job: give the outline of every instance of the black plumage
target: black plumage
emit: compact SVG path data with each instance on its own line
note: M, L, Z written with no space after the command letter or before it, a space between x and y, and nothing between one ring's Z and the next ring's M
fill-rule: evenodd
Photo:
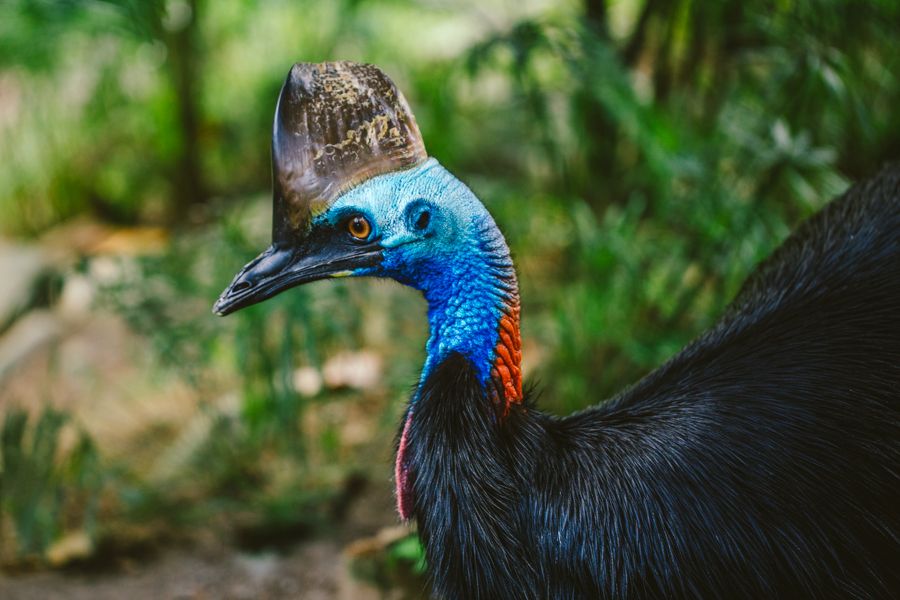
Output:
M718 323L645 379L609 401L562 419L543 414L530 401L512 406L507 419L498 419L471 362L459 354L449 355L422 383L408 434L408 462L415 498L414 513L429 561L434 593L441 598L886 598L900 595L900 168L894 167L852 188L799 228L750 278Z

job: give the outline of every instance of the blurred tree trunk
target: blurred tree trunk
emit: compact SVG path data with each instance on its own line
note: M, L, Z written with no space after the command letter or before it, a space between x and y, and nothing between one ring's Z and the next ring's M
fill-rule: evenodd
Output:
M710 80L712 84L707 87L707 92L703 104L709 127L713 126L727 97L725 91L731 82L733 61L743 46L741 35L741 29L744 17L744 6L742 0L730 0L719 7L721 12L716 15L719 25L716 29L717 36L711 33L709 54L712 63Z
M675 85L682 88L693 85L702 80L702 73L704 56L709 53L708 44L711 29L715 28L715 21L708 18L710 13L704 10L701 3L693 2L690 7L688 41L686 53L675 75Z
M597 79L599 74L589 71L586 75L583 88L576 98L576 102L581 106L584 128L585 165L587 174L608 173L616 173L616 152L618 137L617 124L607 108L600 103L594 90L598 84ZM584 15L588 47L598 44L610 44L606 0L585 0ZM580 186L585 199L596 211L610 200L609 187L588 184Z
M673 49L676 31L679 25L676 17L679 7L679 2L667 2L661 4L655 16L658 32L658 37L652 66L653 74L653 87L655 99L659 102L665 102L671 92L673 81Z
M170 216L177 223L182 222L194 206L205 204L207 200L207 191L204 181L199 144L201 124L200 97L202 86L199 79L201 70L198 66L200 62L198 46L198 29L200 0L185 0L187 10L181 22L172 23L164 38L168 52L170 75L176 98L177 121L180 130L181 144L178 153L174 158L172 177L173 185Z
M651 18L657 10L658 0L646 0L642 9L636 25L622 54L623 61L627 67L633 68L642 54L646 43L648 30Z
M608 15L605 0L585 0L585 16L588 26L592 28L596 34L605 39L609 39L608 24Z

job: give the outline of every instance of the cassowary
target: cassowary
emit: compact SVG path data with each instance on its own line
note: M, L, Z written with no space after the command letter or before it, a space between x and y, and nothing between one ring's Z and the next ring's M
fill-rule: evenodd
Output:
M221 316L313 280L350 276L388 277L420 290L427 301L430 328L425 365L400 427L396 463L396 497L400 517L417 521L435 596L443 598L885 598L900 595L900 169L894 168L852 188L803 225L754 272L720 320L657 370L611 400L563 418L540 413L522 387L517 278L507 245L493 219L471 190L426 154L415 120L396 86L377 67L344 62L294 65L279 96L273 135L274 208L273 245L241 270L213 308Z

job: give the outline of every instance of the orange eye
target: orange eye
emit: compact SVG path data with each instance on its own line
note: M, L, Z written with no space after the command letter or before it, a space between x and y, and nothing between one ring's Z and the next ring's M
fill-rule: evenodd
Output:
M348 232L355 238L361 240L368 238L372 229L368 220L364 217L360 215L356 215L349 220L347 224Z

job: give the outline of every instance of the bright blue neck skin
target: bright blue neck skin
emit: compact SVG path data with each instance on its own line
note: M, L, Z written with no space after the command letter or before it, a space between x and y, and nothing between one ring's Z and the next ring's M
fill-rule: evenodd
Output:
M316 218L317 222L326 221L336 226L352 214L363 214L374 227L370 239L379 239L385 249L383 261L378 267L353 271L351 275L388 277L422 291L428 303L430 334L426 347L427 356L420 383L427 379L433 368L451 353L458 352L472 361L483 385L487 384L495 357L500 319L512 304L518 305L518 288L508 247L492 217L472 192L433 158L410 170L376 177L345 193L324 213Z

